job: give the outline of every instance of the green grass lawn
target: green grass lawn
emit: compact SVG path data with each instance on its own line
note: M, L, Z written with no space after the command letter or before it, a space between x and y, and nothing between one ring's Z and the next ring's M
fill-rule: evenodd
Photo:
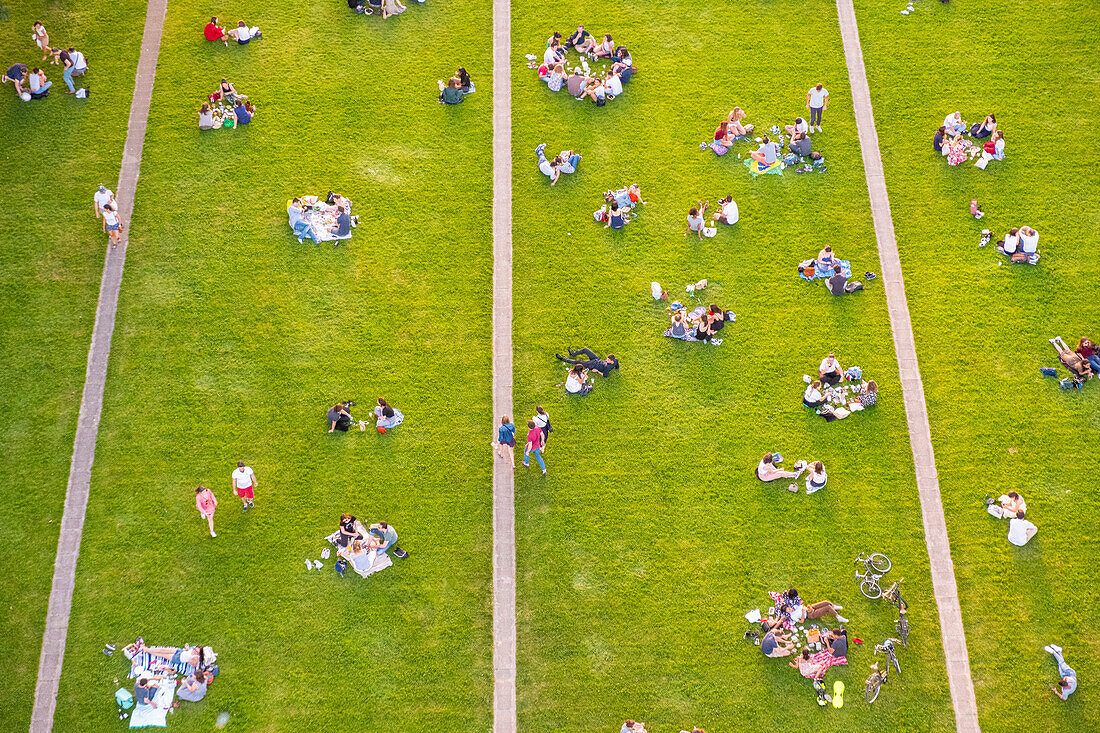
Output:
M610 731L632 716L654 730L860 729L943 730L954 724L893 345L881 282L840 300L798 278L794 266L830 243L857 273L880 270L834 3L613 3L597 9L518 0L512 5L515 408L521 426L541 403L553 417L547 476L517 467L516 497L519 726L524 730ZM491 3L415 5L392 21L353 15L340 1L285 7L252 1L168 6L81 552L55 730L103 730L128 665L99 653L104 643L213 644L223 673L204 702L173 713L171 729L206 730L223 709L246 730L487 730L491 720L491 332ZM1098 317L1087 243L1100 218L1091 158L1050 144L1087 134L1099 84L1094 7L919 2L912 17L897 15L905 3L868 0L856 6L926 394L983 729L1089 730L1099 723L1087 685L1067 705L1045 691L1056 671L1041 645L1056 640L1084 681L1097 676L1087 563L1096 556L1097 387L1066 394L1037 369L1058 362L1046 338L1089 334ZM75 10L33 1L0 26L10 62L38 63L26 30L41 18L56 41L82 46L93 67L89 101L68 98L58 71L50 99L25 105L3 88L11 142L0 155L16 203L0 213L10 233L1 252L0 375L0 478L16 490L0 522L1 627L13 675L0 694L0 729L27 728L104 245L90 209L96 183L116 184L145 9L140 1L90 2ZM742 640L746 610L769 607L767 592L795 585L807 599L840 602L860 645L826 678L848 684L845 708L818 710L808 681ZM832 91L823 133L812 137L830 169L825 174L751 177L739 159L756 146L741 142L722 159L697 147L735 105L762 131L804 113L805 90L819 80ZM550 92L522 62L555 29L567 35L579 21L629 47L641 72L606 109ZM873 644L894 633L891 607L859 597L851 559L862 550L887 552L907 589L913 632L901 666L873 707L861 701ZM393 523L412 557L367 580L304 570L343 511ZM801 406L802 379L830 349L881 384L879 406L831 425ZM953 169L931 151L931 133L954 108L971 120L995 110L1008 136L1008 161ZM354 198L361 226L344 246L297 244L285 222L286 199L332 189ZM738 314L718 346L664 340L665 304L648 296L655 279L677 299L700 277L711 282L698 304L714 302ZM770 450L826 462L829 487L810 497L754 480L751 467ZM323 409L339 398L369 405L381 394L407 414L392 433L324 434ZM566 397L554 352L584 346L619 355L624 367L584 398ZM224 75L260 107L249 129L198 133L195 112ZM1023 492L1040 533L1026 549L1012 548L980 499L1013 488ZM1039 267L1003 268L978 233L1026 223L1040 230ZM728 193L740 204L741 222L702 242L682 236L688 207ZM604 190L638 181L648 202L623 232L592 221ZM203 43L200 28L214 12L260 24L265 38L243 49ZM551 188L534 164L536 143L584 154L578 171ZM455 109L435 104L435 82L465 64L480 90ZM256 468L256 511L242 514L227 486L236 459ZM211 485L221 502L213 541L193 508L194 485ZM988 214L978 223L965 213L975 196Z
M321 729L350 724L377 729L486 729L491 716L489 433L490 429L490 94L477 94L459 109L436 105L434 81L460 64L488 69L488 4L476 4L451 13L419 4L389 23L353 15L341 2L288 11L255 2L234 9L234 17L258 18L265 38L244 49L202 43L200 27L221 6L170 5L159 63L77 582L56 729L100 730L125 661L98 653L104 642L126 643L140 633L150 644L210 643L219 651L222 674L205 702L176 712L171 728L205 730L222 709L244 730ZM323 572L306 572L302 559L317 556L342 511L394 523L411 558L368 580L336 577L329 559ZM331 189L350 195L362 220L345 246L297 244L285 222L288 197ZM406 413L406 423L390 434L325 435L324 409L337 399L355 398L364 414L380 394ZM200 134L195 123L198 105L224 74L257 103L259 112L250 128ZM253 465L260 480L255 511L243 515L227 489L229 472L239 457ZM194 485L213 486L221 502L213 541L194 509ZM407 50L430 36L435 53L431 64Z
M1100 85L1100 62L1093 30L1100 21L1100 10L1093 4L1055 2L1037 6L991 1L976 7L923 2L909 18L899 16L899 2L857 2L861 34L925 388L981 723L985 730L1088 730L1100 725L1096 693L1086 682L1099 674L1093 605L1097 594L1089 585L1100 523L1094 487L1098 440L1100 388L1095 382L1069 394L1038 372L1040 366L1061 366L1047 339L1057 334L1074 343L1084 334L1096 339L1100 312L1089 240L1100 224L1095 161L1075 141L1089 139ZM969 122L994 111L1007 139L1007 159L982 171L966 164L953 169L931 150L931 136L948 112L958 109ZM981 511L981 498L1015 489L1023 494L1039 533L1025 549L1006 543L1006 527ZM1042 258L1037 267L1005 267L994 251L977 247L982 227L998 234L1026 223L1039 230ZM1067 703L1056 699L1047 689L1058 674L1043 644L1059 643L1083 684ZM978 222L968 216L970 198L977 198L987 214ZM1023 28L1025 53L1001 53L1012 46Z
M85 53L91 70L80 82L94 89L92 97L80 101L68 95L58 66L44 67L53 86L47 99L25 103L16 99L11 83L0 88L0 108L7 134L0 161L10 201L0 209L0 226L5 232L0 254L0 394L0 481L10 496L0 518L0 574L4 590L0 599L0 635L5 641L8 680L0 688L0 730L22 730L29 722L58 536L106 241L92 210L92 196L99 183L116 188L146 3L131 0L109 3L93 0L59 13L56 4L31 0L12 5L7 22L0 23L0 47L5 48L4 70L18 62L41 67L41 53L29 38L33 21L43 20L55 45L74 46ZM99 22L109 14L111 30Z
M953 722L884 294L877 282L856 297L837 299L797 278L796 264L831 243L859 272L879 268L834 4L824 2L741 8L699 3L624 8L585 15L586 25L628 46L642 72L603 110L550 92L517 62L513 76L515 188L516 409L525 420L541 402L557 427L548 449L549 478L521 472L517 482L520 728L534 730L611 730L629 716L644 720L655 730L785 727L943 729ZM827 677L848 683L848 704L841 710L818 711L807 679L741 641L748 609L768 606L766 591L796 585L808 600L831 599L844 605L852 635L867 641ZM833 100L815 144L829 163L825 174L751 178L736 156L751 149L743 142L721 160L697 147L736 104L762 130L804 113L805 91L820 78ZM858 597L851 561L859 550L887 551L912 595L913 640L902 656L903 671L872 708L858 698L871 660L868 646L893 632L891 610ZM801 407L802 378L834 347L845 366L856 363L883 385L879 407L832 425ZM685 283L710 279L704 298L737 312L720 347L661 339L668 317L648 293L653 279L681 298ZM553 354L569 345L616 352L624 367L585 398L566 398ZM750 472L768 450L825 461L830 487L811 497L757 482ZM577 16L566 4L514 5L513 57L541 52L551 30L575 28ZM728 192L740 203L741 222L703 243L682 237L687 210L699 198L717 199ZM605 189L638 181L648 203L624 231L605 230L590 219ZM544 140L552 151L575 147L585 156L577 172L551 188L535 167L533 147ZM797 14L806 25L748 44L744 30ZM815 56L806 68L783 62L803 57L811 40ZM731 51L685 53L691 47Z

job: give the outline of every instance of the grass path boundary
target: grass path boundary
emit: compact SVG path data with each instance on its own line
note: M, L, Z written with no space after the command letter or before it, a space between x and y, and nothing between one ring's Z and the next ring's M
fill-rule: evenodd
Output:
M513 363L512 346L512 239L511 235L512 177L510 34L511 14L510 0L493 0L493 269L492 368L494 425L501 415L512 414ZM516 692L516 570L514 494L514 470L507 461L496 459L494 454L493 487L493 662L494 678L493 733L514 733L517 728Z
M896 353L913 456L934 592L938 608L950 690L958 731L976 732L980 730L961 613L931 439L929 421L889 202L854 9L852 0L836 0L838 16L852 93L852 100L859 136Z
M149 0L117 190L119 213L123 228L118 246L107 250L86 368L85 383L80 407L49 601L30 726L31 733L46 733L52 729L72 603L76 568L86 511L109 357L128 242L128 236L163 28L168 0Z

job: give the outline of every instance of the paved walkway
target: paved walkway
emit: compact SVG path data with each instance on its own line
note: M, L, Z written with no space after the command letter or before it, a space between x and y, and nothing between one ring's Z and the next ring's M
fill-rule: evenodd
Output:
M979 731L975 697L936 469L923 386L918 365L902 272L892 220L879 147L852 0L837 0L838 13L873 217L902 387L935 596L938 608L950 690L958 731Z
M110 349L128 241L128 236L164 20L168 0L150 0L148 7L116 197L124 227L119 246L107 252L88 357L84 390L80 408L51 590L30 727L32 733L46 733L52 729L69 621L77 562L88 497Z
M494 424L505 414L512 415L512 250L511 227L512 194L511 129L510 0L493 0L493 83L493 240L494 256L493 279L493 407ZM514 470L504 461L494 458L493 489L493 656L494 679L493 733L515 733L517 726L516 703L516 651L514 487Z

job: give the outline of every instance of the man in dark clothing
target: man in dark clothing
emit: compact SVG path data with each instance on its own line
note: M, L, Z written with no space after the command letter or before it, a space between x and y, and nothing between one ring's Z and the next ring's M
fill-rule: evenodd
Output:
M350 236L351 220L349 214L345 212L345 208L341 205L336 208L338 213L335 226L328 230L339 239L347 238Z
M348 431L352 421L352 417L348 411L347 406L343 403L338 403L327 410L327 419L330 423L330 428L328 432L332 432L336 429L344 432Z
M849 284L846 277L842 273L840 265L834 267L834 275L827 280L827 284L831 293L835 296L837 296L863 289L862 283L857 282Z
M619 369L619 362L617 358L614 354L608 354L607 359L602 359L596 354L588 348L583 348L578 350L568 349L571 358L580 355L588 356L588 359L565 358L559 354L555 354L556 358L565 363L574 365L578 364L586 369L598 371L603 377L608 377L611 371Z

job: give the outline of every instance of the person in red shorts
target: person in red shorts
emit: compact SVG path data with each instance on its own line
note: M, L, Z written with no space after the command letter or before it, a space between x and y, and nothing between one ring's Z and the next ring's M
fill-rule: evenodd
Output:
M216 16L211 18L211 21L205 26L204 35L207 41L215 41L222 40L224 44L228 47L228 37L225 29L217 25L218 17Z
M232 487L237 496L241 498L243 507L241 511L248 511L249 508L253 508L254 490L256 483L256 478L252 468L247 466L239 460L237 464L237 469L232 472L231 481Z

